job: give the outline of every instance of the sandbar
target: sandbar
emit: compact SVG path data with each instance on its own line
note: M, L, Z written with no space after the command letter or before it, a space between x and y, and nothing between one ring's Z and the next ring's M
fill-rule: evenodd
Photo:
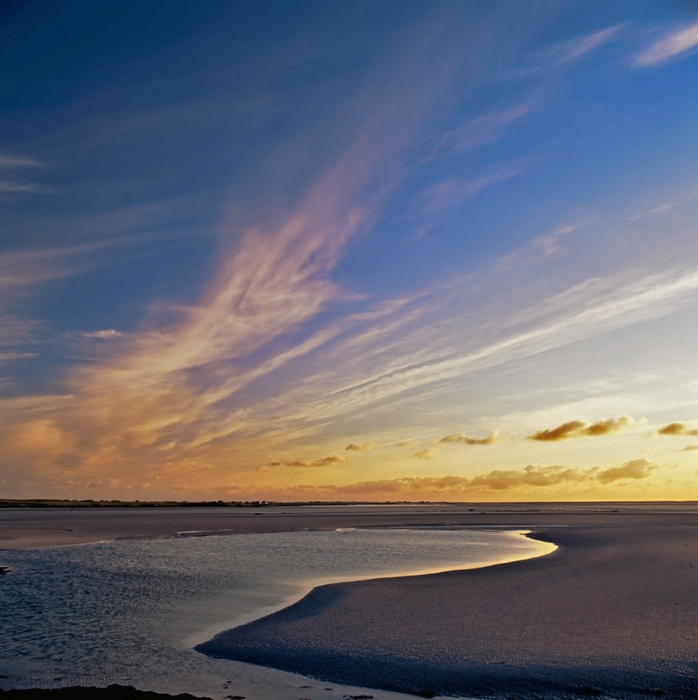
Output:
M586 523L565 526L564 518L533 528L533 536L559 545L554 553L541 558L464 571L319 586L294 606L217 636L197 649L212 656L264 665L336 683L353 684L431 697L435 694L477 697L556 698L600 695L633 699L652 697L698 698L698 517L694 514L670 512L588 517Z

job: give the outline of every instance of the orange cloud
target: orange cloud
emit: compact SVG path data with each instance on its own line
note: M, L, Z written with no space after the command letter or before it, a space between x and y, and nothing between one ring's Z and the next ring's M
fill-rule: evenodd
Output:
M644 459L637 459L625 463L617 467L609 468L598 473L596 478L599 482L604 484L623 479L643 479L648 477L652 471L658 468L657 465L651 463Z
M698 450L698 443L693 443L695 444L690 444L683 448L681 451L693 451Z
M335 455L313 460L276 461L271 462L269 466L278 466L283 465L289 467L316 467L329 466L338 463L349 461L348 458L340 455Z
M467 445L491 445L501 441L498 429L489 433L491 434L484 438L476 438L468 437L463 433L448 435L439 440L440 443L444 443L461 442Z
M286 497L306 498L311 497L345 498L394 496L398 499L422 498L426 495L441 497L462 497L485 493L580 484L597 484L606 485L629 480L640 480L648 477L659 467L642 458L604 469L597 467L586 469L572 468L559 465L547 466L530 465L518 470L496 470L470 478L452 475L441 477L403 477L392 479L380 479L345 485L299 485L284 488L281 493Z
M369 451L373 448L373 443L368 442L361 444L356 444L352 443L343 448L347 451L360 451L364 452Z
M657 432L658 435L679 436L698 436L698 429L693 428L689 428L686 424L682 423L674 422L661 427Z
M439 455L439 451L432 448L428 448L423 450L416 452L412 455L413 458L428 459L436 459Z
M606 435L618 432L628 428L634 423L634 419L628 416L622 416L617 419L600 420L592 424L588 424L581 421L571 421L560 425L554 428L539 431L527 437L527 439L539 441L549 442L582 437L593 437Z

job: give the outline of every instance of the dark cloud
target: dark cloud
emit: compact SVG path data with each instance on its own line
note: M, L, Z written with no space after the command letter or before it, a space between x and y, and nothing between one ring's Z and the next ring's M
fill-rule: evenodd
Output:
M363 452L372 450L373 444L374 443L368 442L361 444L356 444L352 443L343 448L347 451L361 451Z
M337 463L349 461L348 458L340 455L335 455L313 460L276 461L272 462L271 461L270 466L303 467L318 467L329 466Z
M675 436L698 436L698 429L691 428L684 423L674 422L661 427L656 433L660 435Z
M447 443L460 442L467 445L492 445L502 440L499 435L499 431L495 430L486 437L484 438L475 438L469 437L462 433L450 435L448 435L439 440L440 443Z
M580 421L571 421L551 429L542 430L527 437L527 439L547 442L557 441L574 438L603 436L621 431L629 427L634 423L634 419L628 416L622 416L617 419L613 419L601 420L591 424Z

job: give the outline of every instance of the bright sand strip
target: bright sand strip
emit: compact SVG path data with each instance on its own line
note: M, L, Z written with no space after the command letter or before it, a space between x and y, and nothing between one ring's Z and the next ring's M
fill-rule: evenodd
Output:
M269 666L333 682L422 694L540 698L603 694L623 698L646 698L651 695L681 698L698 698L698 519L694 513L588 515L586 526L536 528L538 538L553 542L561 548L547 557L484 568L423 576L373 580L318 587L298 603L268 617L223 633L198 649L210 655ZM530 517L559 525L579 519L558 514L555 518Z

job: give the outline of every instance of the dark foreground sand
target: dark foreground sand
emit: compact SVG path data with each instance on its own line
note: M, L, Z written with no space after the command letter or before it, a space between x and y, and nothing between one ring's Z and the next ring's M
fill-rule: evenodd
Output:
M619 517L615 524L589 522L585 527L537 528L536 537L557 543L561 549L546 557L481 569L424 576L382 579L319 587L294 606L244 626L225 632L198 648L209 655L265 665L330 681L413 693L532 698L603 694L623 698L646 698L653 695L675 698L698 698L698 520L695 515L669 515L650 518Z
M57 689L46 689L0 690L0 699L5 700L207 700L187 693L181 694L175 696L148 691L141 691L129 686L111 685L107 688L73 687Z

